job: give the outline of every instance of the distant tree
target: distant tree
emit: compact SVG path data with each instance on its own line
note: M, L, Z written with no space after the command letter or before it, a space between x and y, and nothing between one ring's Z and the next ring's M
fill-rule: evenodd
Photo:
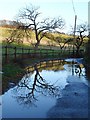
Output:
M76 47L76 54L78 57L80 50L81 46L82 46L85 35L85 33L87 30L87 24L81 24L77 26L77 31L75 31L79 34L75 39L74 44Z
M10 44L14 42L19 43L17 44L23 43L24 36L26 39L27 37L27 41L31 36L31 34L30 29L28 29L26 30L19 26L23 26L23 23L21 23L17 21L13 21L9 24L11 25L15 28L11 29L10 29L9 33L10 31L10 35L7 37L6 37L4 41L8 44Z
M36 38L35 48L39 48L38 47L41 41L44 36L45 33L49 31L56 31L57 29L59 30L63 28L64 24L65 24L63 19L60 17L56 18L58 19L54 18L50 19L51 18L47 18L41 21L39 20L42 18L39 18L40 13L38 11L39 8L37 8L32 5L28 6L20 11L20 12L18 16L18 21L25 24L23 25L25 26L21 26L18 28L24 28L22 29L26 30L30 28L35 32L35 40Z
M66 39L60 36L56 36L58 37L55 37L54 41L60 46L60 50L61 49L65 48L65 45L73 40L71 39L73 38L68 38Z
M60 49L63 49L67 43L71 42L72 40L72 38L67 38L67 39L62 37L60 34L63 34L58 32L58 36L55 36L51 33L45 33L45 35L44 36L49 39L53 41L58 45L59 45Z
M5 41L8 45L14 42L18 43L18 44L23 42L23 40L22 40L24 36L22 31L20 29L19 32L16 28L15 30L12 30L10 36L5 39Z

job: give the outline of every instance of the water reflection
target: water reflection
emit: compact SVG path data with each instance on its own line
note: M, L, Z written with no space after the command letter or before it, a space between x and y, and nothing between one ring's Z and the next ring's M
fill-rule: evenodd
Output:
M55 71L64 70L64 69L63 65L67 63L70 63L63 60L51 60L49 61L42 61L38 63L37 62L37 67L40 73L42 70L51 70L49 71L53 70L55 73ZM33 66L28 66L27 68L26 66L26 71L29 72L30 72L34 71L35 67Z
M53 60L49 61L43 61L32 66L30 66L26 67L26 73L19 83L18 82L17 86L13 87L6 92L3 96L3 100L4 104L3 109L3 117L9 118L12 117L12 118L14 117L35 118L41 118L46 117L47 112L51 107L55 105L56 100L62 96L61 92L63 88L65 88L66 85L75 80L73 80L73 76L79 81L86 83L85 73L85 69L82 63L77 63L75 60L74 62L66 60ZM72 75L71 79L72 81L68 80L69 82L67 83L67 78ZM25 107L22 106L24 105ZM77 79L78 77L79 79ZM18 112L17 110L18 108Z
M84 65L80 63L76 63L78 62L72 59L68 59L64 60L56 60L44 61L37 63L36 68L34 64L34 66L30 66L26 67L26 76L25 74L26 78L24 78L25 80L28 76L29 78L31 73L31 76L36 70L36 73L42 72L42 70L51 71L57 72L63 70L65 70L65 65L69 64L67 65L70 67L68 67L68 71L71 71L69 69L71 69L72 73L72 75L76 75L80 76L84 75L82 76L87 76L87 79L89 79L89 71L88 73L89 69L87 69L83 66ZM19 82L14 83L16 82L12 82L14 81L12 80L8 81L5 81L3 85L3 95L4 93L4 92L10 89L11 88L15 87L18 83ZM40 76L38 75L40 74L36 75L36 76ZM83 72L84 71L86 72Z
M47 61L41 62L37 64L33 65L35 66L30 66L26 68L26 73L24 77L23 78L14 89L14 91L16 98L19 103L19 104L30 105L31 104L35 105L35 101L39 100L38 99L38 96L41 94L45 96L49 96L49 95L57 98L60 97L61 97L60 91L61 87L58 83L60 82L60 79L54 80L54 83L50 82L51 81L46 79L40 74L43 69L50 70L54 70L52 71L56 72L64 70L66 71L65 69L65 65L69 65L72 72L72 75L76 75L80 77L84 73L83 70L84 66L81 64L79 64L75 62L70 62L62 60L55 60L57 61L53 60L55 61ZM33 72L34 75L33 78L31 77ZM50 77L49 75L49 79L51 79Z
M64 66L65 62L64 60L51 60L49 61L44 61L37 63L37 68L39 71L40 72L43 70L53 71L56 72L60 70L64 70L63 64ZM14 80L10 79L9 82L6 78L3 82L2 86L3 90L2 88L2 94L3 94L9 90L10 89L14 87L18 84L19 81L18 80ZM34 72L35 67L33 66L30 66L26 67L26 74L27 74L30 73L28 74L33 74ZM26 75L26 76L30 77L27 75Z
M38 100L38 95L41 94L45 95L46 96L50 96L48 95L55 97L60 97L60 86L58 86L55 84L57 81L55 81L55 83L54 84L46 82L48 81L44 79L43 76L41 76L36 64L34 66L34 70L35 74L33 79L30 79L31 75L30 73L27 73L24 77L18 84L14 89L14 91L16 94L17 101L21 104L23 103L25 106L25 104L27 105L34 104L34 102Z

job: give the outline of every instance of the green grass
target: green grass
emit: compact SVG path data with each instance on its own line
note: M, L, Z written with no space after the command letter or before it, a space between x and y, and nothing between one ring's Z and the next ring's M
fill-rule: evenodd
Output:
M9 46L7 49L8 54L10 55L15 53L15 48L16 50L16 54L22 54L22 52L28 54L26 53L31 54L48 54L49 55L55 53L53 54L57 54L63 52L63 51L64 50L61 50L57 48L56 50L54 49L48 49L40 48L36 50L32 48L27 46L22 46L24 47L20 46L15 46L11 45L13 46ZM2 49L2 53L5 54L6 53L6 49L4 46ZM64 51L65 52L66 52L68 51Z
M20 81L18 80L22 80L21 79L25 73L25 70L18 65L19 64L10 63L8 64L3 64L2 67L3 74L2 75L2 93L4 93L8 88L9 82L11 82L12 84L12 82L16 84Z
M20 75L20 73L22 73L24 71L21 67L16 64L12 64L8 63L10 64L3 65L2 69L4 77L5 76L11 78L13 78Z

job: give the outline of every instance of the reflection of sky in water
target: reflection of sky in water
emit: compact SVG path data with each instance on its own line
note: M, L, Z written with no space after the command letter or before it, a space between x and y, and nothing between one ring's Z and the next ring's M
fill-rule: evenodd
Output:
M12 91L17 87L15 87L11 89L3 95L3 117L8 118L45 118L48 111L51 107L55 105L56 101L57 98L48 96L49 95L45 96L40 93L41 94L37 94L38 98L37 96L38 101L35 102L34 105L25 105L21 102L22 103L18 102L18 101L15 97L15 96L17 93L17 90L15 94L15 91ZM40 74L48 83L57 85L61 88L64 88L67 83L68 85L67 80L67 78L70 76L72 76L72 66L70 64L66 64L65 66L64 64L64 70L55 71L49 70L51 71L46 70L42 70L40 73ZM33 73L33 74L28 77L30 78L27 78L27 83L29 83L31 85L30 83L34 78L36 72ZM79 77L79 76L75 74L75 70L74 73L74 75L79 78L81 78L78 80L80 80L85 83L87 83L85 77L86 76L81 76ZM82 68L83 74L85 74L85 70L86 69ZM22 94L24 93L23 89L22 88ZM19 93L18 94L20 94L21 92ZM27 93L27 90L26 91Z
M46 117L46 112L54 105L55 105L56 100L54 97L53 99L49 97L43 96L42 95L38 97L38 102L37 100L34 107L34 105L32 106L27 106L27 107L23 105L18 104L18 103L14 97L13 98L12 91L13 89L9 90L3 97L3 116L6 118L15 118L13 117L17 118L21 118L19 117L24 118L42 118Z
M62 88L65 87L66 83L66 79L68 75L68 73L64 70L55 72L53 71L49 71L43 70L41 73L42 76L50 83L58 85Z

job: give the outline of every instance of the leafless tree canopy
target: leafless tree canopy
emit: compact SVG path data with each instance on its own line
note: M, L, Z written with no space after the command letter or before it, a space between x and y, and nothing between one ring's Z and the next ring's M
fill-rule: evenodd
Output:
M85 24L81 24L77 26L77 32L82 32L80 33L87 31L88 27L87 23L83 23Z
M82 44L83 44L83 40L85 36L84 33L87 31L88 27L86 23L85 24L81 24L77 26L77 31L75 31L79 34L76 38L75 41L75 45L77 50L76 51L77 55L79 55L79 51Z
M40 16L39 18L40 12L38 12L38 8L39 10L38 6L37 8L31 5L29 6L28 6L20 11L19 15L18 16L18 21L22 23L24 23L24 24L23 26L19 26L19 28L25 29L25 30L29 28L30 28L35 32L36 42L35 47L37 48L40 43L41 39L44 37L44 33L48 31L55 31L60 30L64 27L64 23L65 24L63 19L61 17L55 18L49 19L51 18L47 18L41 21L40 20Z

